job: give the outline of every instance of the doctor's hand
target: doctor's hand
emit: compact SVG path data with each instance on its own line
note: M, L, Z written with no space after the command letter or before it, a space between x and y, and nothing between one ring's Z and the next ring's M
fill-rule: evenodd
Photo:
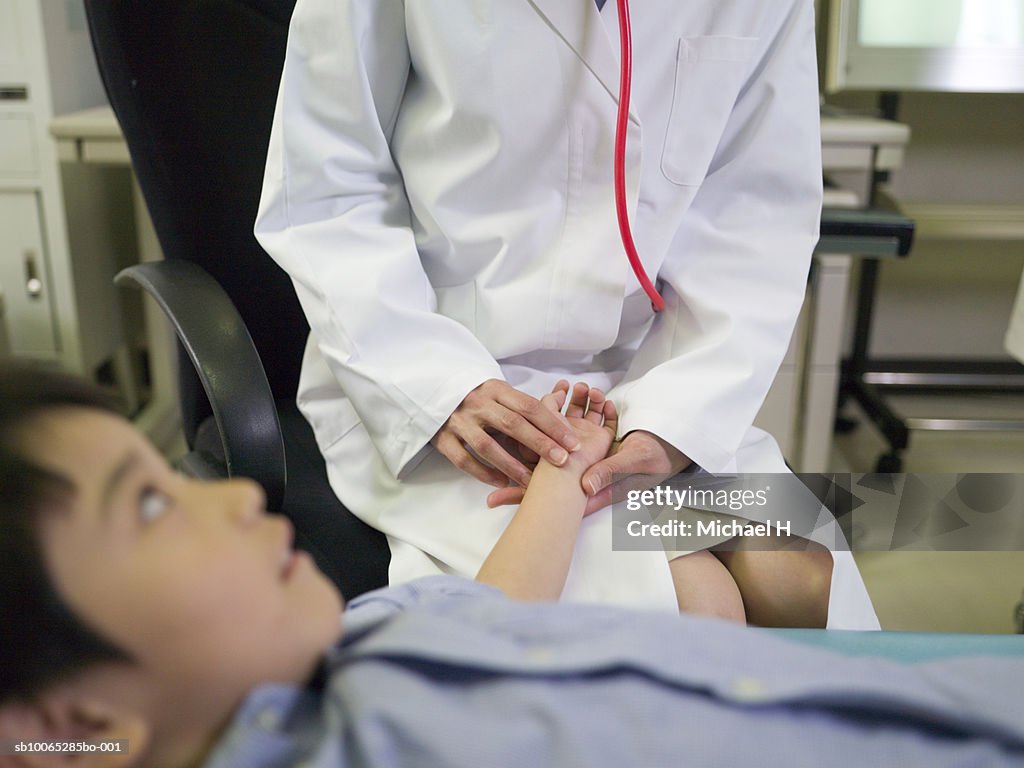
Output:
M619 443L614 443L607 457L590 467L582 477L582 488L589 498L585 514L589 514L624 498L627 491L641 486L646 488L676 474L693 463L687 456L667 442L650 432L639 430L630 433Z
M568 399L564 415L581 443L579 449L570 454L568 461L561 467L569 482L578 484L586 471L606 457L617 433L618 415L614 403L606 398L603 392L582 382L576 383L569 394L566 390L567 384L561 380L553 391L542 398L541 403L553 411L560 412ZM492 507L522 503L526 489L525 484L512 484L492 492L487 497L487 506Z
M623 441L613 443L607 456L589 467L581 479L581 486L589 498L584 515L588 515L625 498L628 490L649 488L667 478L673 476L690 465L692 461L676 448L655 435L644 431L635 431L628 434ZM492 492L487 499L488 506L493 507L520 503L524 495L524 487L508 487Z
M524 487L528 484L531 473L525 464L506 450L504 435L525 450L546 458L551 463L561 467L568 459L568 453L579 449L579 441L564 416L501 380L490 379L471 391L430 441L454 466L485 483L504 489L510 480ZM556 390L568 391L568 382L559 382Z

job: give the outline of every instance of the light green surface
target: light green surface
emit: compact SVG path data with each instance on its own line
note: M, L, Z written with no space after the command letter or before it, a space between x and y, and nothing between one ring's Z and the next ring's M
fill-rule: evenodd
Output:
M921 662L943 658L975 656L1024 656L1024 636L906 632L865 632L798 629L779 629L770 631L795 641L849 655L881 657L909 663Z

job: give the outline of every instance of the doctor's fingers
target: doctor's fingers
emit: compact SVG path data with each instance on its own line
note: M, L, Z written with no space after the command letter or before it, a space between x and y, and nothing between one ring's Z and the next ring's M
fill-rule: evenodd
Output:
M557 382L549 393L541 398L541 403L557 413L562 413L564 407L569 396L570 386L568 380L562 379ZM517 449L520 457L528 466L535 467L541 458L536 452L517 443Z
M559 466L567 460L567 452L576 450L580 447L575 432L561 413L550 408L539 400L517 390L504 382L492 379L469 393L449 419L455 430L476 451L477 445L465 439L470 435L483 443L482 447L487 451L494 451L494 447L488 444L475 432L474 427L507 435L525 448ZM485 459L492 461L491 455L477 451ZM494 453L498 461L504 461L504 456ZM519 481L519 477L509 475L511 479ZM496 467L503 469L500 463Z
M520 460L532 469L539 463L540 457L535 451L516 442L509 436L498 433L497 438L508 452L518 456ZM569 386L568 381L560 380L550 392L541 398L541 403L554 412L561 413L568 396Z
M569 456L564 450L515 414L498 422L499 426L490 422L490 414L479 415L456 410L441 431L436 445L458 468L474 476L482 479L480 467L500 472L500 477L496 482L496 475L489 473L489 483L502 487L507 479L525 486L530 480L531 472L518 457L524 453L520 446L523 440L534 438L533 444L525 443L533 451L541 450L554 463L564 463ZM448 441L440 438L452 434L460 442L458 449Z
M649 432L636 431L628 434L625 438L610 455L587 470L582 479L583 490L589 495L596 495L622 477L633 475L645 475L655 478L654 483L678 473L689 464L690 460L681 452L673 446Z
M654 475L646 473L639 473L635 474L621 475L616 474L614 482L589 497L584 512L585 517L610 505L620 503L626 500L630 491L648 489L665 479L665 475Z
M461 439L450 430L447 423L436 435L432 442L438 451L443 455L458 469L486 484L501 488L507 487L508 477L498 470L483 463L469 451Z
M517 505L521 503L525 495L525 487L514 485L510 485L493 491L487 496L486 503L489 508L496 508L500 506L513 505Z

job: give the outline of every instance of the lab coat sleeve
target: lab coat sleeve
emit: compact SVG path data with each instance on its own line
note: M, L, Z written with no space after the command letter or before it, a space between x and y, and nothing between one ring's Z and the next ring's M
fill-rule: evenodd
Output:
M430 439L468 392L488 378L501 378L500 368L480 342L463 326L436 312L436 297L420 261L411 226L411 214L400 175L388 147L410 71L402 0L299 0L293 16L271 139L256 234L261 244L292 279L311 328L312 336L390 470L397 476L422 454Z
M822 186L818 91L811 0L795 0L787 4L772 33L761 39L748 79L742 87L709 168L676 235L658 277L668 306L655 320L627 374L621 405L620 431L650 430L680 449L698 465L712 472L727 470L764 399L785 354L804 295L811 254L819 235Z

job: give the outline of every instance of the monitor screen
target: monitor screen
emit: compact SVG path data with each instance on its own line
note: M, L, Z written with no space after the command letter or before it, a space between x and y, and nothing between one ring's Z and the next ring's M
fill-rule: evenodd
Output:
M862 89L982 92L1024 92L1024 0L831 0L829 8L829 37L825 70L827 90Z

